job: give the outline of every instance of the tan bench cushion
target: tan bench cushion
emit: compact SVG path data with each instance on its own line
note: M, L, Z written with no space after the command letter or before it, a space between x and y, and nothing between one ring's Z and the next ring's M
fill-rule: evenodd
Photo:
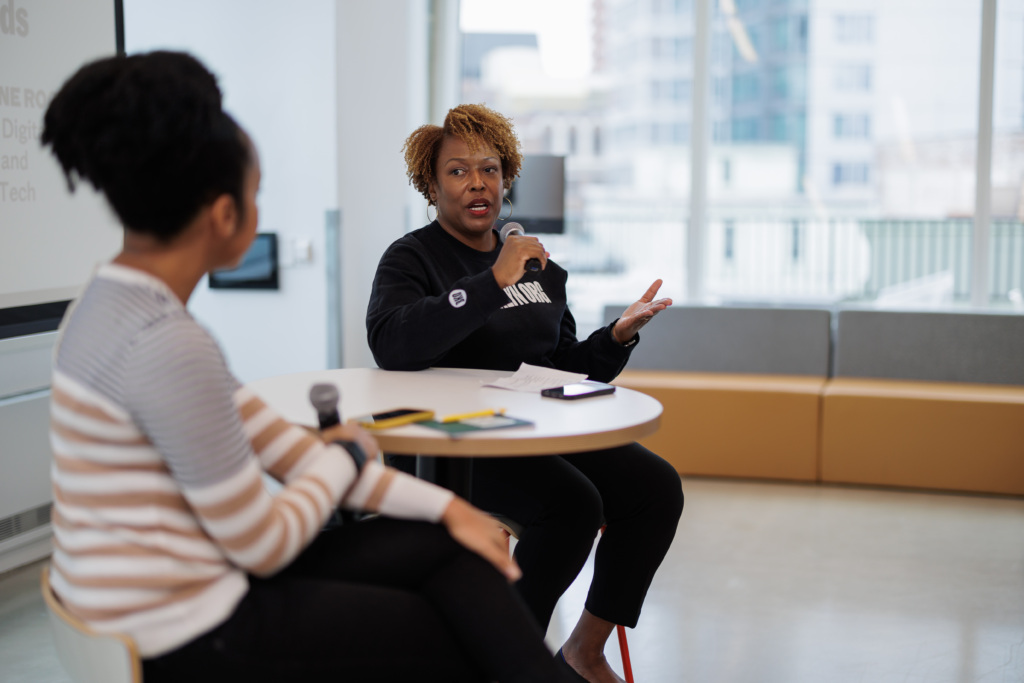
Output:
M664 407L660 431L640 443L664 458L683 474L815 481L818 477L818 435L820 395L825 383L824 378L659 371L626 371L616 379L615 384L645 393L659 400Z
M1024 387L927 382L838 378L829 382L823 394L822 481L1022 495L1024 491Z

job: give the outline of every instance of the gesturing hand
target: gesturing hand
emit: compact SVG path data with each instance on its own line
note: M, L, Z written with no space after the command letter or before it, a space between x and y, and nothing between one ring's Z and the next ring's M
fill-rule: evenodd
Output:
M652 284L641 298L626 309L620 317L612 331L613 337L621 344L625 344L648 322L658 313L673 304L671 298L654 299L662 284L662 280L658 279Z
M509 556L504 536L495 520L457 496L449 504L444 513L441 520L452 537L463 546L479 555L489 562L511 582L519 579L522 573L515 561Z

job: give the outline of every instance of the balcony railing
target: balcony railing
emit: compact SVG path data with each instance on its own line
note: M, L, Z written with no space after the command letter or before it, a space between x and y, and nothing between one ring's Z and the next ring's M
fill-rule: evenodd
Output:
M704 287L708 299L728 302L816 304L875 303L880 306L923 308L965 305L970 301L971 261L973 223L970 219L912 220L850 218L818 219L729 217L719 214L709 220L705 236ZM686 279L685 221L666 215L635 219L619 217L572 224L556 255L570 270L570 296L579 319L588 322L604 304L633 301L656 276L664 279L670 295L681 297ZM1024 310L1024 222L1001 220L991 223L989 301L997 309Z

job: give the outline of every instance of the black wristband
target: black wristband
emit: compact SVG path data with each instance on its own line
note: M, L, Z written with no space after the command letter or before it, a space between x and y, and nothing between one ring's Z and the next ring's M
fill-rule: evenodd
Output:
M367 456L359 444L354 441L342 440L337 440L333 442L340 446L349 454L355 465L358 473L360 474L367 460Z

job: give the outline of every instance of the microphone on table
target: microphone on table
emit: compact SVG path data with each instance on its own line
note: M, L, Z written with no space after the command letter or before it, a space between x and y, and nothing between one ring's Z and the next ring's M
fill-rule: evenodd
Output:
M516 222L509 222L503 226L499 234L501 242L504 243L509 235L513 235L525 236L525 232L522 226ZM525 269L530 272L538 272L541 268L541 264L539 258L533 258L526 260Z

